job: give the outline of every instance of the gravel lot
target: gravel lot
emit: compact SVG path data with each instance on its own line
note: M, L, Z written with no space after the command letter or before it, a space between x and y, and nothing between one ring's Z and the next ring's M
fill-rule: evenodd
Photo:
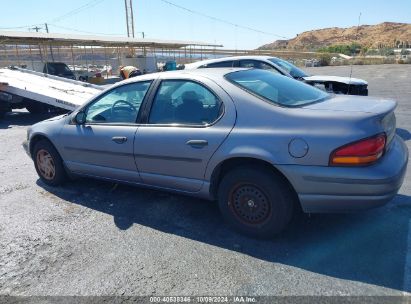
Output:
M411 270L406 271L408 229L411 217L411 169L407 174L406 180L398 196L389 204L381 208L357 214L339 215L299 215L285 233L272 241L261 241L245 238L233 232L226 227L214 203L160 192L86 179L79 179L61 188L49 188L39 181L32 162L23 151L21 144L26 135L26 128L45 117L34 116L24 111L15 111L0 122L0 295L401 295L405 289L409 289L411 281ZM411 149L411 81L411 65L383 65L379 66L353 66L353 77L369 80L370 95L394 98L400 103L397 109L397 133L407 141L407 146ZM348 76L350 67L308 68L309 73Z

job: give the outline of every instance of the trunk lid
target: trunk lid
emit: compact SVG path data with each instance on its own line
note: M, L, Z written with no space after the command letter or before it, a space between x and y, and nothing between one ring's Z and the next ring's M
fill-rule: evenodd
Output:
M321 83L326 82L338 82L346 84L359 85L367 85L369 84L365 81L361 79L346 77L335 76L331 76L315 75L316 76L311 76L303 77L304 80L311 82L317 82Z
M321 102L302 107L301 108L318 111L330 111L334 112L338 111L342 112L346 115L350 113L364 113L364 119L368 120L371 119L380 127L377 128L384 131L387 137L387 148L394 137L396 128L396 120L394 112L397 104L394 100L390 100L372 97L367 97L347 95L336 95L328 99Z
M330 98L320 102L301 107L305 109L316 110L338 111L349 112L358 112L378 114L387 114L395 109L397 104L395 101L391 100L384 99L372 97L368 97L347 95L335 95Z

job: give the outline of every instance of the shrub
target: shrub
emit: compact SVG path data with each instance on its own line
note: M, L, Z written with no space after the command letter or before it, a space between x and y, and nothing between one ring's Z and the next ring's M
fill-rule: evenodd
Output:
M326 66L330 65L331 60L331 56L328 54L324 54L326 53L322 54L321 54L319 58L319 62L320 66Z

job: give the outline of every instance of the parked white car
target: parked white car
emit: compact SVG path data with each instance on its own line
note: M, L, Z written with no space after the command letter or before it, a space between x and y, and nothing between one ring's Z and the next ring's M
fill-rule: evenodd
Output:
M235 57L227 57L202 61L197 62L185 65L185 69L213 68L232 67L237 67L254 68L268 70L282 74L307 83L314 86L325 89L325 91L340 94L359 95L368 96L368 84L365 80L350 77L330 76L311 76L289 62L276 57L266 56L237 56Z

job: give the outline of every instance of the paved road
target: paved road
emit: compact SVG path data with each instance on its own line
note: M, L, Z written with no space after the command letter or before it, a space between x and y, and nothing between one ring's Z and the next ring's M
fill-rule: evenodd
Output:
M165 193L86 179L80 179L61 188L48 188L38 180L31 160L24 154L21 144L26 135L26 127L43 118L20 111L7 116L0 124L0 294L25 295L273 295L401 295L404 288L404 269L407 257L408 226L411 215L411 170L408 171L405 183L394 201L381 208L358 214L340 215L298 215L284 235L270 241L261 241L245 238L225 228L215 203ZM382 66L354 66L353 77L368 79L370 86L370 95L396 98L399 102L397 113L399 133L411 146L411 65L386 65ZM309 69L316 74L349 75L349 68L345 67Z

